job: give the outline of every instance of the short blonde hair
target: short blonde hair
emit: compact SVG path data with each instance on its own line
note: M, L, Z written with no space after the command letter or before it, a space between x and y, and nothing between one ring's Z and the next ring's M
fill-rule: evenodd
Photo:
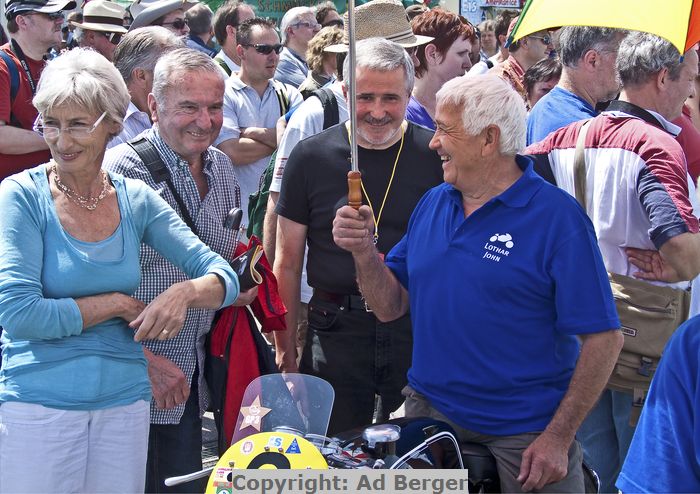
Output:
M104 57L91 49L75 48L50 61L43 71L32 103L41 115L51 112L53 108L66 104L72 104L99 114L105 112L111 121L122 124L130 101L130 96L124 81L117 69Z
M336 57L334 53L324 53L324 49L328 46L341 43L343 38L343 31L336 26L323 27L310 41L306 53L306 60L310 70L315 73L321 73L323 68L324 55Z

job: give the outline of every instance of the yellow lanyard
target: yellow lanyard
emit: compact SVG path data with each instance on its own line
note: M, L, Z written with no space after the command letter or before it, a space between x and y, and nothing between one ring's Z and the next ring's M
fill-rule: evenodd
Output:
M379 210L379 214L375 216L373 207L371 201L363 183L362 184L362 190L367 200L368 205L371 208L373 220L375 227L373 238L374 243L377 244L378 240L379 223L380 223L382 214L389 192L391 188L400 156L403 148L405 132L405 128L402 123L401 129L402 131L399 149L397 153L390 178Z

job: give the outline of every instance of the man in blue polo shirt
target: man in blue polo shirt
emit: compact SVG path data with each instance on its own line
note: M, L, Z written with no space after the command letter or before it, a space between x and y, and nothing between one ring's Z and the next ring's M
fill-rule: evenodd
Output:
M406 234L382 262L372 242L372 215L369 207L339 209L333 226L334 242L353 254L363 295L380 320L394 319L410 309L414 330L413 361L405 391L407 416L426 415L450 422L463 440L485 444L496 457L503 491L584 492L581 451L573 436L607 382L622 343L614 302L592 225L573 197L544 182L533 170L530 160L516 155L525 143L525 109L522 99L509 85L491 74L451 80L437 93L436 132L429 146L442 157L445 184L431 189L416 206Z

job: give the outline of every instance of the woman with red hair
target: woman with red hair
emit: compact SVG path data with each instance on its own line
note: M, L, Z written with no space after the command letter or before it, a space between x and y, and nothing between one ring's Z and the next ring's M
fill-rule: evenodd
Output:
M472 26L464 22L456 14L436 8L415 17L411 23L414 34L429 36L434 38L431 42L418 47L416 54L420 64L415 67L416 77L413 92L406 113L408 120L435 130L434 116L436 103L435 95L445 82L465 74L472 66L470 59L473 44L478 42Z

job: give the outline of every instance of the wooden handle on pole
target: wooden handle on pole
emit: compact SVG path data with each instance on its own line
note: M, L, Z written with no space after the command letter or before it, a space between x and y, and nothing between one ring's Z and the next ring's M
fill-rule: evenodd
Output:
M348 174L348 204L355 209L359 209L362 204L361 171L349 171Z

